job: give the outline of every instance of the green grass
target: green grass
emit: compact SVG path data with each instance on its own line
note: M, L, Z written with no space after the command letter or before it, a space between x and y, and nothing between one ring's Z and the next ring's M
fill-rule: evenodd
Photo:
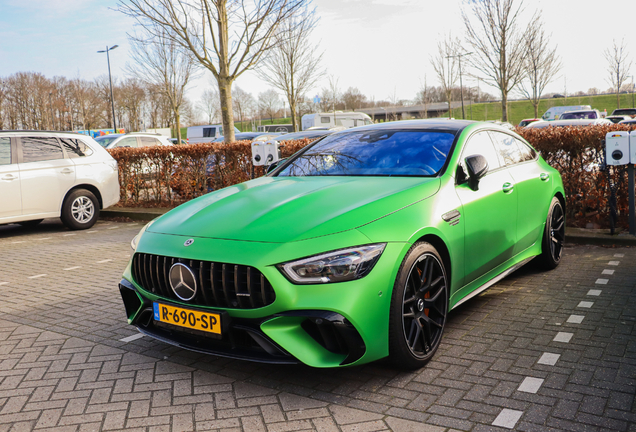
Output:
M603 112L606 108L608 115L617 107L616 95L601 95L597 96L576 96L565 98L542 99L539 106L539 118L550 108L554 106L585 105L589 105L593 108ZM481 103L472 105L472 120L501 120L501 102L494 102L492 103ZM530 101L512 101L508 103L509 111L509 121L513 124L518 124L522 119L534 117L534 109ZM632 94L621 94L620 105L623 108L632 107ZM469 104L465 104L466 118L471 120L471 108ZM453 109L453 118L461 118L461 108Z

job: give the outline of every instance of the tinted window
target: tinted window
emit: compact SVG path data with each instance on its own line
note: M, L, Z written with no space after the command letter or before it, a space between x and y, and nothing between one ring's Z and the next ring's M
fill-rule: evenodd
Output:
M504 165L507 166L521 162L525 160L517 144L517 140L510 135L498 132L491 132L490 133L496 148Z
M92 149L81 140L79 139L61 138L60 140L69 158L74 158L88 156L93 153Z
M126 137L117 142L116 147L127 147L136 148L138 147L137 138L135 137Z
M99 143L101 146L105 148L115 140L121 136L119 135L106 135L99 137L95 138L95 141Z
M152 146L156 146L160 145L159 141L157 139L150 137L140 137L141 144L139 144L143 147Z
M216 136L215 133L216 128L212 127L213 128L203 128L203 137L214 137Z
M536 157L536 151L525 143L517 139L516 138L516 142L522 156L522 160L520 161L525 161L534 160Z
M11 164L11 145L10 138L5 137L0 139L0 165L6 165Z
M50 137L40 138L42 137L21 137L23 160L24 163L60 159L64 159L64 154L56 138Z
M443 132L379 130L373 131L342 133L329 136L318 142L297 157L277 175L281 176L434 176L444 165L454 140L454 134Z
M492 171L501 167L498 156L488 132L483 131L475 134L469 138L468 142L465 146L462 155L460 163L466 174L468 173L465 164L465 159L470 156L475 155L481 155L485 157L488 163L489 171Z

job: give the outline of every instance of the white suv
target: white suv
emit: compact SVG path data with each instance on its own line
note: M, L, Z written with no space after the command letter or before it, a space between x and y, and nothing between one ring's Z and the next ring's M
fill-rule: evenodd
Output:
M17 223L27 226L35 226L45 218L60 217L63 223L70 229L86 229L92 227L99 216L100 210L119 202L118 163L100 146L91 138L84 135L74 133L31 131L0 131L0 220L0 224Z
M120 147L128 147L132 148L158 146L170 146L174 144L166 137L158 134L137 132L125 134L113 134L101 136L96 138L95 141L103 147L109 149Z

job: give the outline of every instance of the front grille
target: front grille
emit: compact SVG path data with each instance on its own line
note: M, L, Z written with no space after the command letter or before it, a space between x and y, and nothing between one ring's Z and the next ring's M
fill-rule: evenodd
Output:
M176 263L184 264L192 270L197 280L197 288L196 296L188 302L193 305L225 308L244 309L253 309L267 306L275 301L275 293L270 283L260 271L253 267L242 265L193 260L141 253L136 253L133 258L132 272L135 282L145 290L157 295L174 300L179 300L172 290L169 281L169 270Z

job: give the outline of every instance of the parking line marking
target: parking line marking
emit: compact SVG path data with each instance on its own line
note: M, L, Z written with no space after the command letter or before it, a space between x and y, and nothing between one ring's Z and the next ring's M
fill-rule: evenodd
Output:
M497 426L503 427L509 429L513 429L521 417L523 413L522 411L513 410L505 408L501 412L493 422L492 425Z
M62 235L64 236L74 236L77 234L75 233L69 233L67 234Z
M624 254L618 253L613 255L615 256L614 257L620 258L624 257Z
M530 377L526 377L520 385L517 390L523 392L536 394L539 389L543 383L544 379Z
M557 362L560 357L560 354L557 354L545 352L537 362L539 364L554 366Z
M39 238L34 240L47 240L52 238L50 237L46 238Z
M99 261L95 262L99 264L109 262L114 260L111 259L107 259Z
M13 242L10 243L13 244L26 243L26 241L15 241Z
M8 282L0 282L0 286L6 285L10 283Z
M615 271L616 270L604 269L602 273L604 275L613 275Z
M571 315L566 322L576 324L580 324L584 321L582 320L586 317L583 315Z
M569 343L572 337L573 337L573 333L562 332L558 332L556 336L554 337L553 341L558 342Z
M620 261L609 261L608 265L614 266L618 266L620 263Z
M588 291L587 295L590 296L600 296L600 295L602 292L602 290L594 290L592 289Z
M606 279L598 278L595 283L598 284L602 285L606 285L609 281L609 279Z
M115 226L107 228L108 229L115 229L120 228L118 226Z
M577 307L582 308L590 308L593 306L594 302L582 301L577 305Z
M28 277L28 279L33 279L43 277L47 275L48 274L38 274L40 275L36 275Z
M145 335L142 333L138 333L125 338L120 339L121 342L128 343L141 338Z
M71 267L63 269L65 271L74 270L82 267L80 266L73 266L75 267Z
M85 233L95 233L99 231L100 230L92 230L88 231L85 231Z

